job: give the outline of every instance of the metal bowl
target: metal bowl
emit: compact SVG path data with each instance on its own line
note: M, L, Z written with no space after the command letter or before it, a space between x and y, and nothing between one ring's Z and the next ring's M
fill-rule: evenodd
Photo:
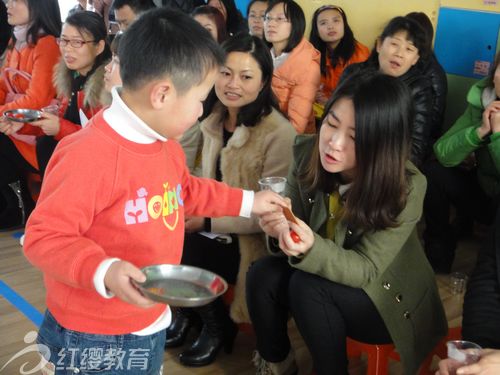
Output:
M11 121L16 122L27 123L36 121L42 118L42 112L38 110L28 109L15 109L9 110L4 112L4 116Z
M154 301L180 307L192 307L206 305L227 291L227 283L223 278L212 272L196 267L181 265L162 264L158 265L149 266L142 269L148 279L143 283L135 283L141 292L148 298Z

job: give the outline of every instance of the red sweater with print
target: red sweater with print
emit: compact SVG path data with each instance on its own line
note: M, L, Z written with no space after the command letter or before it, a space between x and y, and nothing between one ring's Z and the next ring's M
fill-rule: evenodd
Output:
M189 174L181 147L176 141L156 142L152 144L140 144L129 141L117 134L105 121L101 111L90 122L88 127L62 139L48 166L39 200L27 224L24 251L30 262L43 271L47 295L47 307L63 327L82 332L113 335L139 331L152 324L164 312L165 306L158 304L151 308L145 309L128 304L115 297L111 299L102 298L94 288L93 276L100 263L107 258L116 257L130 262L140 268L149 265L167 263L176 264L180 262L183 247L185 215L213 217L239 215L243 191L212 180L194 177Z

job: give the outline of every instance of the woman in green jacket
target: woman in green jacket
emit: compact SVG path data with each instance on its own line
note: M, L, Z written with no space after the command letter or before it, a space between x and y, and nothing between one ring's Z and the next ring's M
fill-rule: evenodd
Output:
M426 229L424 235L426 253L435 271L449 273L454 257L457 233L462 231L450 225L450 205L453 204L462 217L468 217L471 221L475 219L485 224L491 224L494 218L500 193L500 54L498 54L490 75L473 85L467 95L468 108L454 124L434 145L434 151L438 161L427 166L425 171L428 179L428 189L424 206Z
M260 223L269 238L269 249L275 256L262 258L252 265L247 275L247 303L257 338L257 352L254 359L259 373L294 374L296 367L287 333L287 321L290 311L312 355L317 375L347 374L346 336L367 343L394 343L402 359L406 374L414 374L426 355L446 332L447 326L432 270L425 257L417 236L416 225L421 215L426 183L424 177L408 159L410 145L411 101L408 89L395 78L375 72L361 72L350 77L340 84L326 107L319 135L298 136L294 148L294 163L289 173L286 192L298 222L285 221L283 213L277 212L261 217ZM299 238L290 234L293 230Z

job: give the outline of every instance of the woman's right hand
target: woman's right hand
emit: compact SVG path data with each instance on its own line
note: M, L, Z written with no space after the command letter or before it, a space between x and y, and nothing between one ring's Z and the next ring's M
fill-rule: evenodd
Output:
M1 117L0 118L0 133L2 133L6 135L10 135L14 134L23 127L23 123L12 122L3 116Z
M482 139L488 135L492 132L492 123L491 125L492 115L496 112L500 112L500 101L496 100L491 103L487 106L483 112L482 117L482 124L477 130L478 136Z

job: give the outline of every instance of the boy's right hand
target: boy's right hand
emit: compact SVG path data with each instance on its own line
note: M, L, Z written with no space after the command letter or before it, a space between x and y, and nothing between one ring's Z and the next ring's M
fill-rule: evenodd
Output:
M264 190L255 193L254 197L254 201L252 209L252 213L258 216L277 211L282 213L281 206L287 206L287 202L285 198L274 192L270 190Z
M145 308L153 306L156 303L148 299L143 296L132 283L132 279L140 283L146 281L146 277L139 268L126 261L117 261L110 266L105 276L104 281L106 288L122 301Z

